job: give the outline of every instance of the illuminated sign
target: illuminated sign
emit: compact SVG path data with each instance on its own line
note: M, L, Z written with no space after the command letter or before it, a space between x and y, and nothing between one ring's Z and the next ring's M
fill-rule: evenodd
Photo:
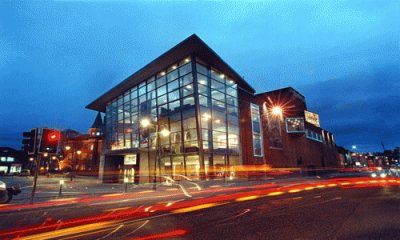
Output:
M310 123L318 127L320 127L320 124L319 115L315 113L307 111L304 111L305 115L305 120Z
M303 132L305 131L304 124L304 119L302 118L286 118L286 132L289 133Z
M136 165L137 159L137 155L135 154L133 155L125 155L124 158L124 165Z

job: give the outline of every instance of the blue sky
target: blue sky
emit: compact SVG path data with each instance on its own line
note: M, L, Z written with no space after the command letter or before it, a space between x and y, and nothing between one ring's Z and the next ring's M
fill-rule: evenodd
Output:
M90 102L140 68L191 34L196 33L259 92L290 86L294 87L306 96L308 108L320 114L322 126L335 134L337 144L349 147L354 144L364 151L381 149L380 142L384 141L387 148L399 147L400 111L400 82L400 38L400 1L250 1L242 2L126 1L120 2L110 1L37 1L0 1L0 146L20 147L21 132L41 126L76 129L85 133L97 114L84 108Z

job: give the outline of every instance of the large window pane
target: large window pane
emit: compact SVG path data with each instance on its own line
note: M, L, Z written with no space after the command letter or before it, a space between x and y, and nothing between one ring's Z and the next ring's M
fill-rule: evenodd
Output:
M262 149L261 126L260 117L260 113L259 106L254 104L252 104L250 105L251 113L252 126L253 138L253 142L254 156L263 156Z
M174 101L179 99L179 89L178 89L174 91L169 93L168 96L168 100L169 102Z
M178 78L178 70L173 70L173 71L168 73L167 76L168 82L169 82Z
M169 83L168 86L168 92L170 92L178 88L179 88L179 84L178 80L176 80L174 81Z
M190 74L188 74L180 78L181 86L184 86L188 84L193 82L193 76L190 72Z
M192 67L191 63L189 63L184 65L180 67L179 68L179 72L180 76L182 76L190 72L191 72L192 68Z
M197 80L199 84L207 86L208 84L207 76L201 75L202 74L197 74Z

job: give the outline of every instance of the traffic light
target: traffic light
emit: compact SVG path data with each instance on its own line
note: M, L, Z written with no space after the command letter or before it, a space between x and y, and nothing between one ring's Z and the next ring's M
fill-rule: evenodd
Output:
M24 150L25 148L28 153L29 154L35 154L37 141L37 133L38 129L37 128L33 128L30 132L23 132L23 138L22 143L24 146Z
M41 136L40 141L39 149L39 153L57 153L57 150L60 138L60 131L58 130L50 129L46 128L42 128Z

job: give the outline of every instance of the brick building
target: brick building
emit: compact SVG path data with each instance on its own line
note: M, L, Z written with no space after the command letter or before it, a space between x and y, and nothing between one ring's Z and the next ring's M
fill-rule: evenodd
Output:
M81 174L90 175L98 175L99 163L99 159L101 151L103 132L103 121L102 117L100 113L98 113L95 120L89 130L89 133L85 134L81 134L78 132L71 130L67 130L63 131L60 147L63 153L63 158L60 162L60 170L67 171L74 171Z
M338 166L337 154L333 134L320 127L319 118L317 114L307 111L307 107L305 97L293 88L290 87L253 95L243 95L240 101L241 109L246 109L240 113L241 123L241 133L243 152L243 164L267 164L273 167L297 167L305 169L312 168L329 168ZM260 125L261 132L260 137L248 134L257 126ZM253 144L258 137L260 142L258 148ZM260 122L257 121L257 116L259 116Z

